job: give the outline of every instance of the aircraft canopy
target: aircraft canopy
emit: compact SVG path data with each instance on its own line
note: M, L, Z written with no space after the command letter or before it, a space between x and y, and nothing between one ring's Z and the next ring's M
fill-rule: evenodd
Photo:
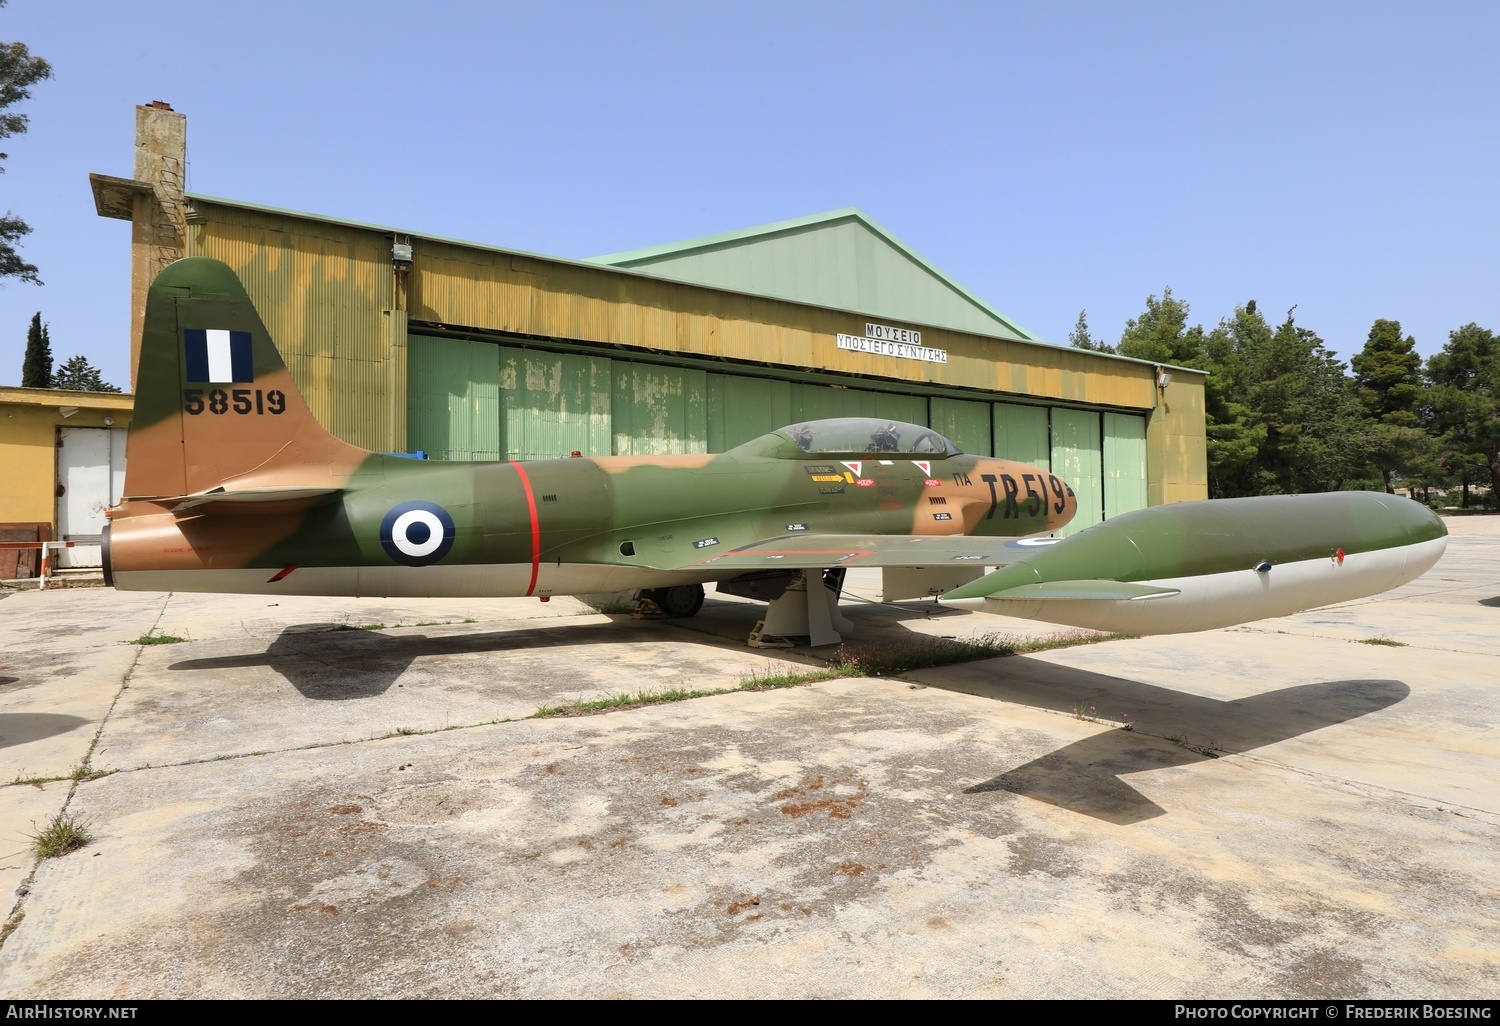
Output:
M874 454L941 459L962 454L961 450L947 438L928 428L919 425L876 418L850 417L805 422L780 429L769 436L778 440L777 454L785 458L801 458L842 454L869 455Z

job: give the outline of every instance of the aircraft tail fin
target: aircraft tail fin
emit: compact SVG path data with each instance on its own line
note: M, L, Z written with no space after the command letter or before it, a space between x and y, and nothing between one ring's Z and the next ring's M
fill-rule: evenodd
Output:
M341 483L370 453L337 439L319 424L306 404L238 277L228 265L210 258L194 257L172 263L157 276L148 293L137 379L136 403L127 447L126 498L178 498L222 488L322 487Z

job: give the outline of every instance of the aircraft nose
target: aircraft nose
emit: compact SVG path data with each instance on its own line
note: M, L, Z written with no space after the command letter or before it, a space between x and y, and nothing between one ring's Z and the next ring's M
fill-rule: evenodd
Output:
M1054 475L1052 479L1060 487L1064 499L1060 513L1055 503L1049 507L1048 525L1050 530L1057 530L1067 525L1076 515L1078 507L1078 501L1074 490L1068 485L1066 481Z

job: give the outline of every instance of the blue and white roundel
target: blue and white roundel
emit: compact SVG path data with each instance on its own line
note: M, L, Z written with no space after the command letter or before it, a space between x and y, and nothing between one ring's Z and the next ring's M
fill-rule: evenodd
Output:
M439 561L450 549L455 539L455 527L452 517L442 507L430 502L417 500L399 504L387 513L381 523L380 540L385 551L397 562L410 566L424 566Z

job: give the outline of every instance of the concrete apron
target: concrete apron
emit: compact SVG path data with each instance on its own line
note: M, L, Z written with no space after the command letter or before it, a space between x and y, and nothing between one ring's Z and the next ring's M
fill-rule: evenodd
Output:
M1455 520L1449 556L1426 576L1392 595L1222 632L1126 641L919 672L904 680L844 680L784 691L733 694L579 718L524 720L540 705L642 690L725 687L809 655L743 649L756 606L711 600L704 623L742 626L733 642L663 624L593 614L577 603L296 600L79 591L19 594L0 602L0 755L5 779L68 775L87 754L107 778L0 787L0 882L7 894L33 871L25 835L63 807L93 826L93 844L36 868L0 954L0 997L330 996L1500 996L1500 800L1500 681L1491 652L1500 627L1500 538ZM866 640L1053 628L862 602L854 579L844 608ZM151 648L123 643L154 629L190 640Z

